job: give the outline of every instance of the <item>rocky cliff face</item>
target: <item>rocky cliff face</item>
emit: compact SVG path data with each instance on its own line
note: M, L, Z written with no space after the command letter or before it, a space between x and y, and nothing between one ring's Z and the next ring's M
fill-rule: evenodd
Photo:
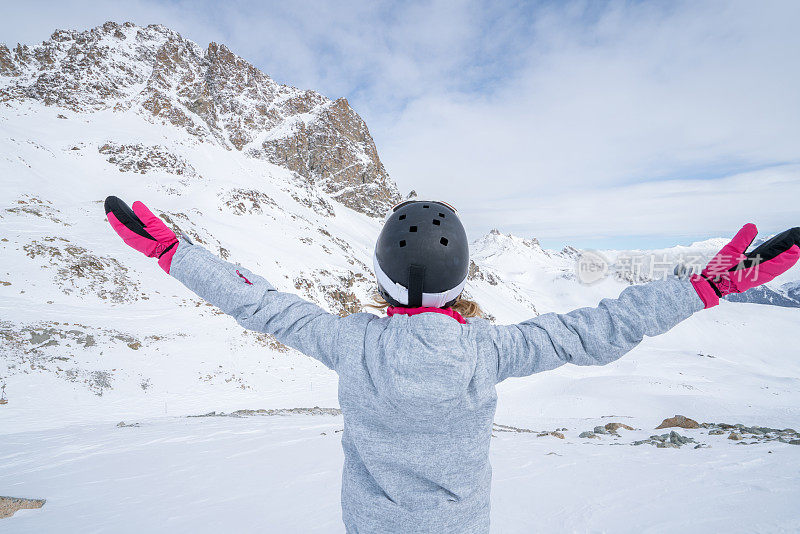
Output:
M132 111L154 123L166 123L185 130L199 142L217 144L292 170L310 185L319 188L346 206L369 215L381 217L401 196L380 161L374 142L365 123L343 98L333 101L313 91L306 91L278 83L221 44L211 43L204 49L164 26L154 25L143 28L130 23L120 24L110 22L88 31L59 30L39 46L18 45L12 49L0 44L0 102L33 100L79 112L107 110Z
M237 393L275 390L266 384L285 369L314 369L313 361L280 345L273 337L245 332L192 295L122 244L103 218L102 201L108 194L145 202L168 224L224 259L250 267L284 291L296 292L339 315L363 310L375 289L370 261L378 220L401 197L382 165L367 126L344 99L333 101L317 93L279 84L219 43L203 48L165 27L108 23L88 31L57 31L39 46L0 46L0 235L0 308L14 311L0 318L0 385L55 380L59 387L77 387L93 396L113 396L127 387L146 399L179 375L161 370L181 368L194 377L190 382L210 391L220 387ZM145 370L140 364L163 350L157 369ZM241 355L248 370L225 360L229 355Z

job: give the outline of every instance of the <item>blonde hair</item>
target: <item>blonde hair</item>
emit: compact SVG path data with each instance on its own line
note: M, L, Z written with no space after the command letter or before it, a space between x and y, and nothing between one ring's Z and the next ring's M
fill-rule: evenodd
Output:
M484 315L482 310L476 302L459 296L455 303L450 308L458 313L465 318L470 318L483 317ZM367 304L366 307L372 308L380 312L385 313L390 304L378 293L373 294L374 303Z

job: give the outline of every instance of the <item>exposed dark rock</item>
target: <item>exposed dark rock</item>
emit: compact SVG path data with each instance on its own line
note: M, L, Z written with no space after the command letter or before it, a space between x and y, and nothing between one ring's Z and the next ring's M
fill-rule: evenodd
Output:
M240 216L248 214L263 214L264 208L279 209L277 204L273 199L263 192L251 189L245 189L237 188L229 191L225 194L221 195L223 204L235 214ZM219 210L222 211L222 206Z
M120 172L133 172L143 174L150 172L164 172L189 179L201 178L192 165L182 157L171 153L165 147L155 146L147 146L140 144L121 145L111 142L106 142L98 148L99 152L105 156L108 162L117 166Z
M681 428L690 429L701 428L698 422L691 419L681 415L675 415L674 417L665 419L656 429L660 429L673 427L677 427Z
M265 409L258 409L254 410L246 409L238 410L229 413L219 412L211 412L200 415L190 415L186 417L235 417L258 416L275 416L298 415L312 415L317 416L321 415L336 416L341 415L341 410L337 408L323 408L316 406L312 408Z
M628 425L622 423L616 422L612 422L604 425L604 428L608 431L614 433L621 428L627 430L634 430L634 428Z
M669 432L671 433L659 435L651 435L648 439L635 441L631 444L637 446L635 445L649 444L654 445L659 448L679 448L684 445L691 443L697 443L695 439L681 435L674 431Z
M722 435L727 434L729 439L743 443L745 439L755 440L748 443L777 441L788 443L792 440L800 438L800 434L793 429L789 428L781 429L759 426L747 426L740 423L736 424L718 423L702 423L700 427L708 429L708 435Z
M0 518L7 518L13 516L18 510L27 509L37 509L42 508L46 501L45 499L34 499L20 498L0 496Z
M116 426L120 428L137 427L138 427L141 425L138 423L127 424L123 421L120 421Z

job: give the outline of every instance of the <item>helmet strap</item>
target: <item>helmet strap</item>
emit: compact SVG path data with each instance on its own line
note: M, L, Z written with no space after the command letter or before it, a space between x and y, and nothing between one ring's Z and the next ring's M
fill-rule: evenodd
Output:
M425 266L415 265L409 265L408 296L408 307L414 308L422 306L423 286L425 275Z

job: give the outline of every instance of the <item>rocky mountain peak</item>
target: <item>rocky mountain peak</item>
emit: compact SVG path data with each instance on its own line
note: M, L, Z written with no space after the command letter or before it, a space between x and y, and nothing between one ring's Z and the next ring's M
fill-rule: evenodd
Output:
M109 22L87 31L56 30L47 41L32 47L18 45L13 49L0 44L0 102L12 103L32 100L78 112L114 111L135 113L152 122L170 124L191 134L199 142L215 143L290 169L312 186L319 187L346 206L372 216L381 216L402 197L380 160L373 140L365 123L344 98L331 100L318 93L280 84L223 45L213 42L205 49L163 25L141 27L128 23Z
M504 234L494 227L486 234L476 241L476 246L479 245L484 249L491 249L497 252L507 249L518 250L522 247L528 248L547 253L541 246L538 238L524 238L516 236L512 234Z

